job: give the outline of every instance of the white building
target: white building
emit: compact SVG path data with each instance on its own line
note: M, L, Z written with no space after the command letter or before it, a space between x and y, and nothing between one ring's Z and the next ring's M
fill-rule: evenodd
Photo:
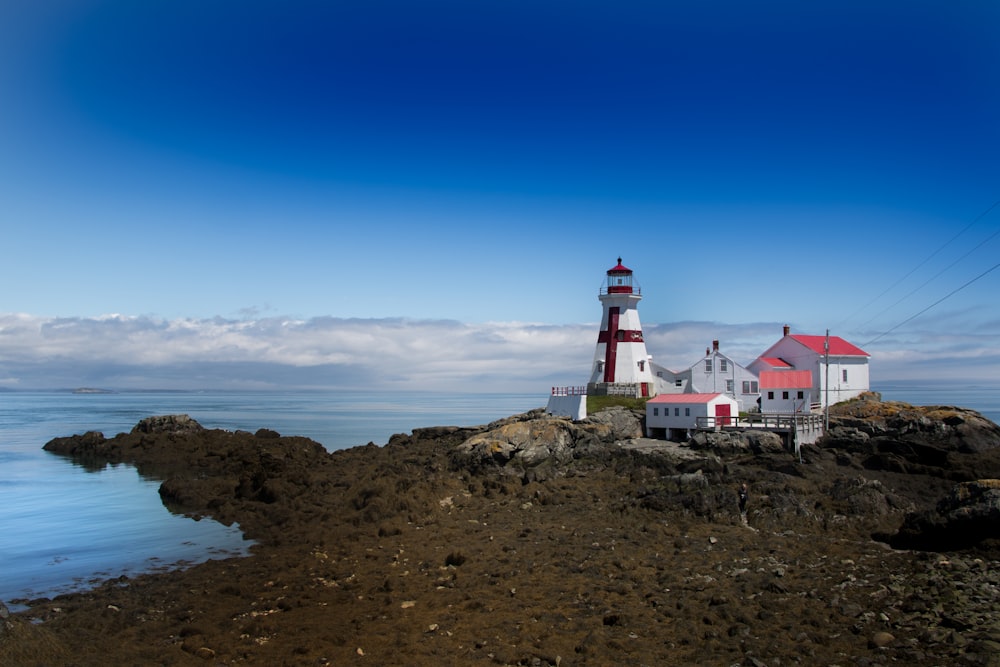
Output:
M811 411L811 405L813 401L812 373L807 370L765 370L760 372L761 406L761 412L767 414L777 413L782 414L807 413Z
M713 340L711 349L706 349L706 356L687 370L690 378L690 391L694 393L723 393L735 400L741 411L749 411L757 409L757 400L759 396L759 380L756 374L739 364L719 350L719 340Z
M782 338L767 350L749 366L750 370L759 374L767 370L777 370L776 363L789 369L810 371L812 380L811 385L813 400L819 402L821 407L851 399L869 390L869 354L838 336L807 335L790 334L789 326L784 326Z
M696 362L690 368L675 372L653 363L653 369L657 393L723 393L736 400L740 411L756 411L760 395L758 376L720 351L718 340L712 340L712 347L706 349L705 357Z
M688 389L690 385L691 378L689 369L681 371L673 371L656 363L651 360L650 365L654 378L655 392L657 395L662 393L675 394L689 393Z
M735 399L720 393L689 393L687 394L662 394L648 400L646 404L646 431L648 437L657 437L680 441L686 440L689 436L689 431L698 427L698 418L714 418L705 426L721 427L733 423L738 415L738 406Z

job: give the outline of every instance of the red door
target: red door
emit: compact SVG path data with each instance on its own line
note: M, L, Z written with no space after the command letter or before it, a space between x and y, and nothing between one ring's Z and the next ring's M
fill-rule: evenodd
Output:
M729 418L731 415L731 406L727 403L722 404L717 404L715 407L715 415L717 418L717 424L723 426L729 426L731 422Z

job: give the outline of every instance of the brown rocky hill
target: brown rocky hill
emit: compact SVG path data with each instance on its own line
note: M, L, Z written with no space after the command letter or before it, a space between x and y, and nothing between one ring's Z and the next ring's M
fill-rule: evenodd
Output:
M238 523L257 542L251 557L212 561L180 571L109 580L84 593L30 602L28 610L1 620L0 665L164 664L580 665L1000 664L1000 584L993 479L1000 479L998 427L972 411L883 403L874 396L836 409L828 438L794 457L769 437L719 433L678 444L642 439L642 415L618 408L577 423L533 412L474 428L438 427L395 436L387 443L328 453L317 443L264 430L254 434L203 429L192 420L174 417L145 420L129 433L107 438L98 433L55 439L45 447L95 467L124 460L162 481L160 495L176 511ZM736 490L749 484L748 526L740 520Z

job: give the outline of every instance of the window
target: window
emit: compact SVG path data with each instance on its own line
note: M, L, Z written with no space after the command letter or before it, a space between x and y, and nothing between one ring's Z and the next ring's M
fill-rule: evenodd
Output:
M685 416L690 416L690 407L686 407L685 410Z
M772 391L768 391L767 394L768 400L773 400L774 398L774 392Z
M848 373L847 369L843 369L842 374L842 378L845 383L848 381Z
M750 381L744 380L742 383L742 393L746 394L751 393L750 390Z
M802 391L798 391L797 394L797 399L804 399L804 392Z
M782 394L782 399L787 400L789 397L789 392L787 391L783 391Z
M675 379L675 386L677 387L681 387L683 386L683 382L681 379L677 379L676 381Z
M654 407L653 410L653 416L659 416L658 407Z
M734 393L734 380L730 379L726 379L726 392L729 393Z
M663 372L658 370L656 376L662 378L663 376Z
M674 411L674 415L679 417L680 411L679 407L675 407Z
M755 393L753 394L759 393L759 388L758 381L751 381L751 389L750 393Z
M726 359L720 359L720 371L723 372L727 372L728 370L728 360Z
M638 367L640 372L643 372L644 370L645 361L640 360L640 361L636 362L638 363Z
M713 363L711 359L706 359L705 362L705 371L708 372L712 372L713 368Z

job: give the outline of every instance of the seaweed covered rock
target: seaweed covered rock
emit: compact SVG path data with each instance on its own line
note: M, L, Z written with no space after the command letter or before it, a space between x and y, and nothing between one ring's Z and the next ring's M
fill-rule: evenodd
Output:
M889 541L894 548L907 548L936 551L974 548L984 543L995 545L1000 539L1000 479L985 479L957 484L948 495L939 501L934 510L908 514L900 529Z

